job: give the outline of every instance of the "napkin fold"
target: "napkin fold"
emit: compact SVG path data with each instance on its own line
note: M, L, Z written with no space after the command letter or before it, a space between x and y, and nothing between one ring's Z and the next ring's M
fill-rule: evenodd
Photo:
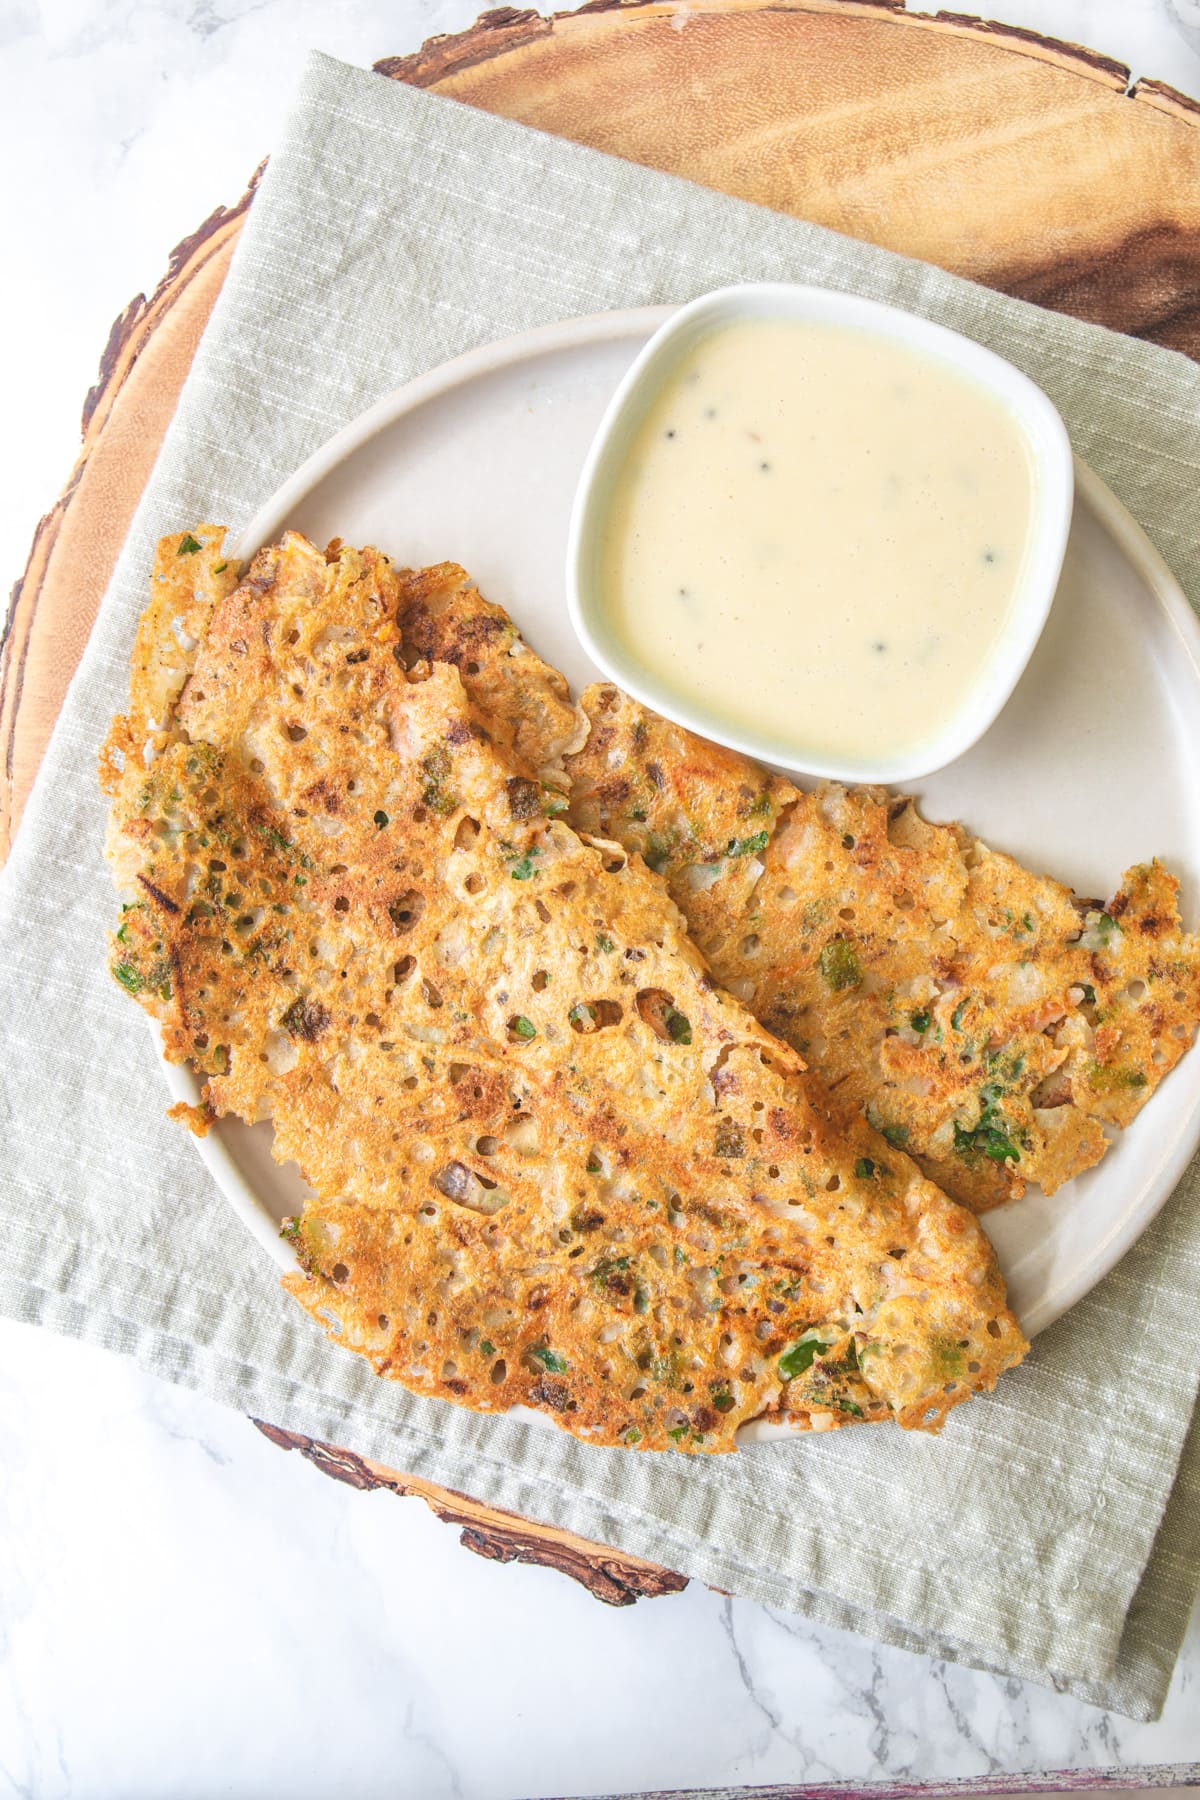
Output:
M681 301L728 281L769 277L817 282L892 301L968 333L1023 367L1060 406L1076 447L1134 511L1196 600L1200 597L1200 370L1182 357L1009 300L927 266L314 56L258 196L58 726L0 889L0 1307L11 1316L104 1344L236 1407L684 1571L729 1590L899 1645L1046 1683L1138 1718L1156 1717L1165 1696L1200 1565L1200 1429L1192 1425L1200 1355L1200 1165L1113 1274L1037 1342L1028 1363L952 1417L940 1440L878 1427L761 1446L711 1461L598 1450L529 1424L480 1417L409 1394L330 1345L278 1286L274 1270L214 1190L186 1135L164 1117L166 1097L146 1023L107 977L103 943L115 904L101 855L105 819L94 776L97 745L127 690L129 652L158 534L207 518L238 526L319 443L391 388L459 352L535 324L633 303Z

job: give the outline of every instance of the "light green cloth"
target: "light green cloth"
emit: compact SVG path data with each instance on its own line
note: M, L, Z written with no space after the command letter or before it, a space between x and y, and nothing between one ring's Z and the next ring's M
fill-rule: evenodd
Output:
M363 1362L332 1347L278 1286L272 1267L215 1193L187 1136L163 1117L166 1100L145 1021L105 974L104 940L115 902L101 858L103 812L94 777L97 742L126 692L129 650L157 535L206 519L239 526L313 448L387 390L466 348L544 322L638 302L680 301L730 280L777 277L819 282L894 301L970 333L1026 369L1061 407L1076 446L1139 517L1195 597L1200 596L1200 370L1181 357L1066 320L830 233L571 145L315 57L257 199L56 733L0 892L0 1131L0 1306L14 1317L103 1343L234 1406L677 1568L721 1587L905 1646L1048 1682L1140 1718L1160 1710L1194 1588L1200 1547L1200 1432L1188 1436L1200 1359L1200 1214L1196 1165L1154 1226L1101 1287L1040 1340L1028 1364L952 1418L940 1440L878 1427L759 1447L711 1461L588 1449L562 1434L427 1402L373 1376Z

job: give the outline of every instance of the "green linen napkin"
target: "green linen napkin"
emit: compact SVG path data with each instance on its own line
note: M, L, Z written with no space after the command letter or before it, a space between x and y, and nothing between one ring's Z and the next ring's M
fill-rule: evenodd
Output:
M13 1316L107 1345L234 1406L682 1570L721 1587L897 1644L1047 1683L1140 1718L1158 1714L1180 1642L1200 1560L1200 1430L1189 1431L1200 1364L1200 1172L1194 1164L1179 1192L1115 1273L1038 1342L1029 1363L953 1417L938 1441L881 1427L763 1446L713 1461L589 1449L560 1433L426 1402L374 1377L362 1362L333 1348L277 1285L274 1269L217 1196L186 1135L164 1118L165 1096L146 1024L105 973L103 942L115 905L101 857L103 812L94 777L97 744L127 689L128 654L158 534L207 518L239 526L315 446L393 386L465 349L539 323L640 302L680 301L734 279L783 278L822 283L896 302L987 342L1034 376L1061 408L1079 452L1112 484L1200 599L1200 370L1181 357L1011 301L919 264L315 56L263 183L56 732L0 890L0 1122L0 1307Z

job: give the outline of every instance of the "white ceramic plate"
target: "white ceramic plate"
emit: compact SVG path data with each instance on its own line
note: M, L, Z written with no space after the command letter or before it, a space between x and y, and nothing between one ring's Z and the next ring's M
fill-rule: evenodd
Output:
M1182 879L1184 919L1196 919L1200 887L1200 629L1172 575L1132 519L1093 472L1077 464L1075 516L1060 589L1045 633L1009 704L973 750L917 787L926 817L963 820L989 843L1067 881L1083 894L1107 896L1127 866L1158 853ZM243 557L290 525L322 544L332 537L377 545L403 566L453 559L467 566L488 597L511 610L528 640L579 689L597 675L571 631L562 590L566 535L577 475L607 402L632 360L670 309L648 308L559 324L471 352L385 398L316 453L252 520L233 551ZM1133 1243L1168 1196L1200 1138L1200 1052L1190 1054L1098 1166L1047 1199L1037 1191L985 1217L1023 1327L1032 1337L1088 1292ZM249 1229L283 1268L293 1264L276 1228L306 1192L296 1170L272 1162L269 1127L222 1120L197 1146L221 1189ZM167 1067L175 1097L196 1100L198 1085L186 1071Z

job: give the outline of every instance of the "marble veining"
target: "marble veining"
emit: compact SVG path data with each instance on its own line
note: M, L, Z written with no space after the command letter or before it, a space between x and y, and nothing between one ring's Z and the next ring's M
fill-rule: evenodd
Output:
M1035 1686L888 1648L702 1588L612 1611L550 1571L479 1561L418 1502L346 1490L266 1442L247 1421L90 1347L0 1322L0 1796L149 1797L402 1794L420 1800L493 1800L773 1782L932 1780L1183 1763L1200 1755L1200 1615L1195 1615L1162 1721L1142 1726ZM1 290L7 431L0 442L0 557L11 579L20 569L34 522L61 486L77 445L78 410L111 321L138 288L152 289L173 243L221 201L232 202L271 143L309 46L364 64L470 22L482 0L115 0L9 0L0 7L0 156L15 175L0 195L5 244L19 247L19 276ZM1200 4L1195 0L996 0L988 14L1092 46L1200 96Z
M417 1800L495 1800L742 1783L931 1780L1178 1763L1197 1755L1198 1613L1162 1721L1142 1726L1040 1688L882 1646L698 1586L626 1609L608 1609L554 1572L479 1561L419 1502L346 1489L268 1443L246 1420L92 1347L0 1322L0 1795L137 1800L227 1794L250 1797L403 1794Z

